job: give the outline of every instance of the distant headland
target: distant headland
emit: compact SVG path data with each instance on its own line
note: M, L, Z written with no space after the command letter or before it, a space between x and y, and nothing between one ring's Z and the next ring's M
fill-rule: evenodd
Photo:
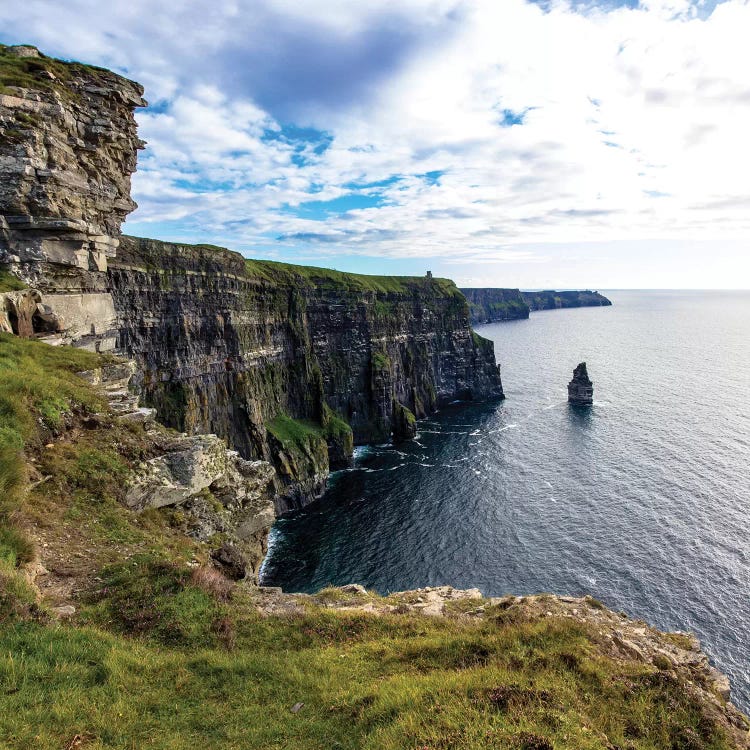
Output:
M611 306L612 302L598 291L580 290L557 291L553 290L531 291L522 291L516 288L461 288L460 290L468 300L472 324L477 324L528 318L531 311L567 308L601 306Z

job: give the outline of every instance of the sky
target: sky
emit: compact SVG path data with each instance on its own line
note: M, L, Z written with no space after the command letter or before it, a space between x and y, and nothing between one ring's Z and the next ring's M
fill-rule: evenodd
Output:
M198 0L4 0L0 5L0 43L33 43L46 54L108 67L144 84L149 107L138 112L139 134L148 143L133 179L133 196L140 206L123 226L127 233L168 240L222 244L246 255L368 273L422 274L429 269L464 286L505 286L527 288L750 288L750 0L643 0L587 2L487 0L214 0L210 5Z

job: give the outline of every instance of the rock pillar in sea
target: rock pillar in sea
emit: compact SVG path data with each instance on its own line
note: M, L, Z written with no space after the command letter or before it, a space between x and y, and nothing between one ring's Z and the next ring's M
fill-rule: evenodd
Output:
M588 375L587 370L586 363L582 362L574 369L573 378L568 385L568 401L572 404L584 405L593 403L593 384Z

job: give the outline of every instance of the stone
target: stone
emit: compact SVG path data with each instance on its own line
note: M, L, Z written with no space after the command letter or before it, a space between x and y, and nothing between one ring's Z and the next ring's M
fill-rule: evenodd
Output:
M339 587L339 589L342 593L359 595L363 596L367 596L367 591L365 587L359 584L351 583L353 584L347 584Z
M40 58L40 51L35 47L31 45L15 45L7 47L7 53L20 58Z
M9 292L0 294L0 331L14 334L24 338L31 338L35 331L35 318L41 298L38 291L32 289Z
M585 361L581 363L574 369L573 378L568 385L568 402L575 405L586 405L593 404L593 384L588 375Z
M64 605L53 608L53 613L60 619L68 619L74 616L76 612L76 608L72 605Z
M136 411L129 412L119 415L119 419L123 422L147 425L154 422L156 418L156 409L144 407L139 407L134 410Z
M46 58L32 45L7 46L6 52L22 58L37 58L36 77L44 78L47 85L32 89L5 86L0 97L0 122L14 122L13 136L0 138L0 261L44 296L47 309L40 320L66 320L68 344L81 341L85 348L107 350L114 349L113 308L106 277L107 260L115 254L122 221L136 206L130 197L130 175L135 171L137 150L144 144L138 139L133 109L145 105L142 86L108 71ZM92 337L102 337L103 343L92 342ZM66 75L56 76L64 66Z
M220 567L225 576L233 580L240 580L245 578L247 573L247 561L241 550L234 544L227 542L211 553L211 557Z
M436 280L416 279L399 291L381 293L342 283L316 284L302 277L271 279L248 273L245 258L228 250L176 244L123 236L107 271L119 324L118 343L122 351L137 361L144 399L168 426L190 433L217 433L245 457L273 462L277 472L277 514L297 510L321 496L331 469L350 465L353 445L408 438L416 429L400 406L419 419L457 399L501 398L502 385L491 342L473 334L468 324L466 303L455 288L447 290ZM268 433L267 426L279 413L320 423L326 408L347 421L353 432L307 440L303 446L282 446Z
M730 683L728 677L712 666L708 666L708 672L713 688L720 697L725 701L729 701L731 697Z

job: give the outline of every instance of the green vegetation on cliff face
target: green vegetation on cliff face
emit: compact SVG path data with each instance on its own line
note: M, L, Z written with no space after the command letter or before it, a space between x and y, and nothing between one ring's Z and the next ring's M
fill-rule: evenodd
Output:
M284 414L280 414L267 424L267 429L284 447L302 449L312 440L323 437L323 427L310 420L295 419Z
M240 254L216 246L175 244L125 236L109 268L115 307L124 322L120 338L143 373L143 397L167 424L187 432L216 432L247 458L274 458L272 421L281 413L326 428L331 467L351 462L351 444L388 440L394 430L394 397L419 419L456 399L484 399L503 395L492 345L470 336L467 302L451 281L433 278L368 276L243 258ZM319 481L307 486L308 500L320 493L324 477L311 465L305 476L319 475ZM343 442L330 432L326 420L327 411L336 413ZM291 487L287 494L296 508L306 500ZM291 476L281 467L284 481Z
M0 293L6 292L19 291L27 288L27 285L0 265Z
M14 47L0 44L0 94L13 94L12 88L21 88L44 92L55 92L66 98L73 96L73 90L65 84L76 76L84 73L88 77L100 77L104 80L111 80L116 76L110 70L76 62L68 62L46 56L39 52L36 56L20 56L15 53Z

